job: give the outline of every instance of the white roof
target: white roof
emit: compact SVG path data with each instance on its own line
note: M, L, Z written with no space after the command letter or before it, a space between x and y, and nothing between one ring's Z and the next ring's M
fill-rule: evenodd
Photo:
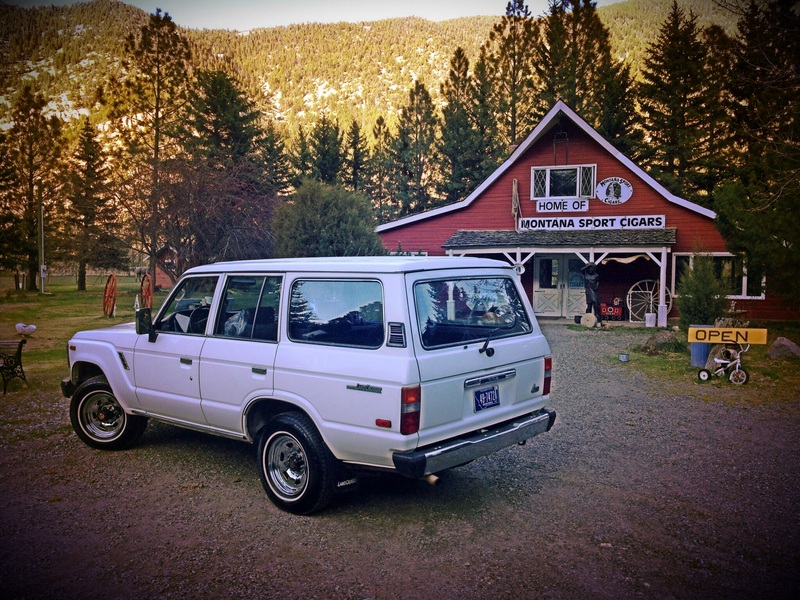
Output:
M549 130L552 123L562 113L571 120L606 151L632 171L668 201L712 219L716 218L716 212L674 195L615 148L569 107L563 101L559 100L531 133L501 165L464 200L429 211L413 215L380 225L376 229L378 233L436 216L466 208L503 174L516 163L519 158Z
M491 259L468 257L458 257L438 256L434 257L416 256L377 256L373 257L316 257L220 262L187 269L186 274L231 272L231 273L270 272L305 272L358 273L362 274L396 272L411 272L425 270L463 268L510 268L507 262Z

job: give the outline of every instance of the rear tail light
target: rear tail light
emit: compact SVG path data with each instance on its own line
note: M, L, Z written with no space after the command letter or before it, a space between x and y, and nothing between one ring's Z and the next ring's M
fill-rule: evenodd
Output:
M421 398L421 388L418 386L412 387L402 388L401 393L401 404L400 433L404 435L410 435L418 432L420 424Z
M552 356L547 356L544 360L544 370L543 395L549 394L551 389Z

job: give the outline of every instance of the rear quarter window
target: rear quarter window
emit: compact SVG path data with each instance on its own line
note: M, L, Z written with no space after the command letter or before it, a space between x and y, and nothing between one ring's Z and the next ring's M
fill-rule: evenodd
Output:
M296 280L292 286L290 299L288 337L297 342L364 348L377 348L383 345L384 337L384 307L382 286L379 281L347 280L307 280Z

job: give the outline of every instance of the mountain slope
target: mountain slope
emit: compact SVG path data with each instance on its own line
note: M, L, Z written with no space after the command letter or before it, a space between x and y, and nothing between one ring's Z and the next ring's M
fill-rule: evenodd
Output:
M355 118L369 129L380 114L392 122L398 108L407 102L408 90L416 79L421 80L437 102L440 84L447 76L451 55L461 45L473 62L496 19L488 16L434 22L416 18L394 19L367 23L307 24L239 32L220 30L184 30L193 47L195 66L205 68L232 67L249 94L267 111L293 131L300 123L313 123L324 110L345 126ZM124 38L147 22L147 13L115 0L96 0L64 7L46 7L27 9L0 4L0 123L8 124L8 113L15 94L26 82L31 82L52 101L52 109L68 121L95 109L96 90L111 77L119 77ZM672 0L631 0L599 9L600 16L611 32L615 53L631 63L634 74L668 11ZM735 24L732 18L715 7L712 0L692 0L681 5L691 5L700 25L719 23L731 30Z

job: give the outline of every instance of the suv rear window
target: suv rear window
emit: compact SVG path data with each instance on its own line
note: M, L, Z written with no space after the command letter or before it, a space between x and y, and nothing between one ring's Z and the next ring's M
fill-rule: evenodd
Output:
M289 316L289 337L292 341L366 348L378 348L383 344L384 336L382 285L377 281L319 280L298 280L292 285Z
M533 330L514 282L508 277L475 278L443 279L419 282L414 287L416 311L423 347L430 349L485 340L488 335L497 338L527 333Z

